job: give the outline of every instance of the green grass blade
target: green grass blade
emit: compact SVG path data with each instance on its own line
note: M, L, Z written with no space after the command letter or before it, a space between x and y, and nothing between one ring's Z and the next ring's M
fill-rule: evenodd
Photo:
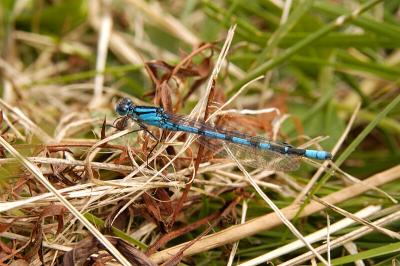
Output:
M128 235L124 232L114 227L111 227L112 232L116 235L115 236L119 237L124 240L132 244L137 246L143 250L147 250L148 246L140 241L135 239ZM97 217L89 213L85 213L84 215L88 221L89 221L99 228L104 228L105 224L105 222Z
M347 263L353 263L359 260L369 259L386 255L394 253L399 253L400 251L400 242L398 242L376 248L360 252L356 254L352 255L345 256L331 261L332 265L341 265ZM319 263L318 265L323 265Z
M321 38L331 32L341 27L350 21L355 19L355 15L354 17L353 14L347 14L333 21L308 36L307 37L291 47L287 49L272 59L259 66L248 74L245 78L237 82L229 92L230 96L238 90L245 84L261 75L265 74L269 70L282 63L294 55L302 49L310 45L317 40ZM361 14L374 6L383 0L372 0L363 5L359 10L357 14Z

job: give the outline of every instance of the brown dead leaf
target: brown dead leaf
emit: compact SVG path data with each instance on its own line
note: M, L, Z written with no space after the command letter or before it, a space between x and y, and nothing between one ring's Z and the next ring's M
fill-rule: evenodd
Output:
M162 219L159 207L157 205L153 199L146 193L144 193L143 196L144 201L147 208L147 211L157 224L162 221Z
M16 260L15 260L10 264L8 265L12 266L28 266L29 264L26 260L20 259Z
M52 204L44 209L40 215L39 218L42 220L47 217L50 217L57 216L58 226L56 234L62 233L61 232L64 225L64 221L63 217L64 213L68 210L62 205L56 205Z
M100 250L104 250L104 248L95 238L91 237L87 237L76 245L74 249L66 253L64 256L62 265L65 266L79 265L83 265L89 258L91 256L98 253ZM146 255L128 243L118 238L108 236L107 238L121 253L132 265L156 266ZM105 259L99 256L95 263L101 263Z
M98 241L94 238L90 236L80 241L72 250L64 254L62 266L66 266L83 265L86 260L92 255L98 253L99 249L97 245Z
M6 223L0 223L0 233L5 232L11 227L14 221L13 222L5 224Z
M101 135L100 139L102 140L106 138L106 132L105 134L106 130L106 117L104 117L104 118L101 130Z

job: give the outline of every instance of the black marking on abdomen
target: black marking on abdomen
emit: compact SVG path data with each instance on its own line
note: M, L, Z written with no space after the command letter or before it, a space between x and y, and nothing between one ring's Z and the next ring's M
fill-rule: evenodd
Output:
M290 147L287 153L290 154L298 155L299 156L303 156L305 153L305 149L293 148Z
M270 149L271 150L282 154L286 154L286 151L284 146L282 146L271 144Z
M259 147L259 142L252 140L248 140L250 141L250 145L253 147Z
M224 139L227 141L232 142L232 136L231 136L227 134L225 134Z

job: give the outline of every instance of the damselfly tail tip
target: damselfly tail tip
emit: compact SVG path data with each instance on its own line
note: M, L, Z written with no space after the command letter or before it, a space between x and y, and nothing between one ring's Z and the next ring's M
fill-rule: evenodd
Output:
M304 153L304 156L311 159L324 160L331 160L332 158L332 154L326 151L314 150L310 149L306 149Z

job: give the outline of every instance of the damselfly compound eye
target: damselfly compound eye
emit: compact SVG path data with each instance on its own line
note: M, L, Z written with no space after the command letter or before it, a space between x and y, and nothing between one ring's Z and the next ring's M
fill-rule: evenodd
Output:
M130 108L132 105L133 104L131 100L127 98L123 98L117 103L116 107L116 111L119 115L123 116L127 115L127 114L130 109Z

